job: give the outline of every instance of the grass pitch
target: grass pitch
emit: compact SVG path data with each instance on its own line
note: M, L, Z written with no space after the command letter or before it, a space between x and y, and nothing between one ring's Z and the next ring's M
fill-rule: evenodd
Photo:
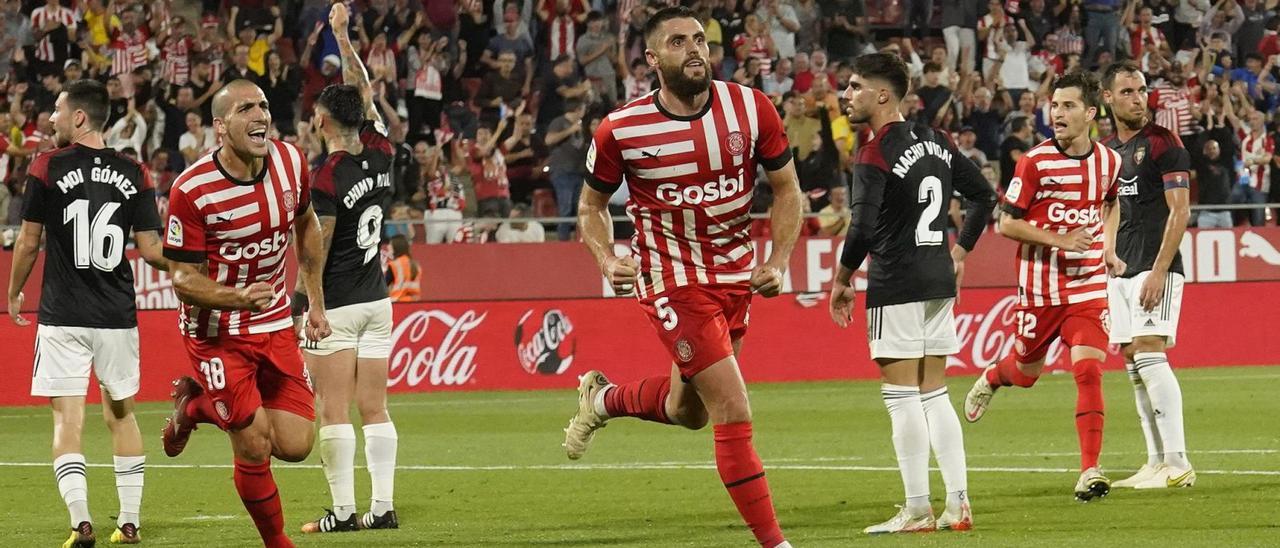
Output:
M1187 436L1200 481L1193 489L1150 492L1119 490L1100 502L1081 504L1071 499L1079 461L1073 422L1075 390L1069 375L1047 376L1031 390L1002 390L983 422L965 427L976 528L973 532L870 538L860 534L861 527L890 518L903 495L892 451L889 422L874 381L752 385L757 447L766 465L783 529L795 546L1277 546L1280 524L1275 504L1280 488L1280 429L1276 425L1280 368L1216 368L1179 371L1185 402ZM273 466L284 502L287 527L299 546L750 546L754 545L714 472L710 428L699 432L619 419L600 432L587 457L571 464L560 448L562 429L576 405L573 391L551 392L437 393L392 396L391 403L400 438L396 501L401 530L303 536L295 531L331 504L316 450L305 464ZM207 426L195 432L184 456L164 458L158 435L167 411L166 405L148 404L139 409L148 457L142 532L145 546L254 546L259 540L234 491L226 436ZM49 466L50 413L39 407L0 410L0 515L6 534L3 546L55 546L67 537L67 517ZM1122 372L1105 375L1108 417L1102 465L1114 481L1137 468L1146 457L1129 384ZM102 546L112 529L117 508L108 435L96 412L89 412L84 450L89 462L90 506ZM368 476L361 468L355 476L360 510L367 510ZM958 407L973 378L951 379L951 400ZM932 478L934 507L940 513L944 490L936 471Z

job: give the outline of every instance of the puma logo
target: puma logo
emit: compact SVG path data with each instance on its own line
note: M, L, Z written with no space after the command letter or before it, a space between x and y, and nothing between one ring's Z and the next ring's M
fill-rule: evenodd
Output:
M1249 230L1240 237L1240 241L1243 247L1238 251L1241 257L1257 258L1273 266L1280 266L1280 254L1271 243L1262 236Z

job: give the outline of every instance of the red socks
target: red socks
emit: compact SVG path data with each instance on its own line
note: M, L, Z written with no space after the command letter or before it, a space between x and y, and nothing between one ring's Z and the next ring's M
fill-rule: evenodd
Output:
M604 396L604 407L609 417L634 417L659 423L672 424L665 410L665 405L670 389L671 377L668 375L648 378L642 380L612 387Z
M718 472L729 494L743 518L761 545L770 548L784 541L784 537L778 524L764 470L752 444L752 425L749 421L740 423L720 424L714 426L715 455Z
M1032 387L1039 377L1028 376L1018 368L1015 354L1010 353L994 368L989 369L985 374L986 379L992 387L1014 386L1025 387Z
M246 509L254 521L266 548L294 548L293 544L283 532L284 527L282 509L277 487L270 469L270 461L255 464L243 462L235 459L234 482L238 493Z
M1076 423L1081 453L1081 471L1097 466L1102 444L1103 429L1105 416L1102 388L1102 361L1087 359L1073 364L1073 373L1077 387Z
M203 393L188 400L185 411L186 415L197 423L216 424L216 412L213 401L207 394Z

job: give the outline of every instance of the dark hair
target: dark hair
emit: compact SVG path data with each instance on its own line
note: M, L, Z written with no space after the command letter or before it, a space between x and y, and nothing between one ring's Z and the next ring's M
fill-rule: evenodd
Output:
M927 74L934 72L942 72L942 66L938 63L931 61L924 63L923 69L923 73Z
M564 113L574 112L586 106L585 102L579 99L574 98L565 100L564 105Z
M664 8L658 11L651 16L646 23L643 30L646 43L662 24L669 20L683 18L689 18L698 20L697 14L690 8L683 6L673 6Z
M586 20L586 23L589 24L595 21L604 19L604 14L599 11L593 10L588 13Z
M71 82L64 90L66 94L66 101L70 110L82 110L88 118L88 122L94 131L101 131L108 117L109 111L109 96L104 84L94 80L82 79Z
M1010 134L1016 134L1028 127L1028 118L1024 116L1013 117L1010 123ZM969 131L974 131L973 128L968 128Z
M900 100L907 94L909 86L909 80L907 67L897 55L886 53L871 53L862 55L854 59L850 66L853 72L863 78L878 79L889 83L896 97Z
M404 234L395 234L390 239L390 243L393 251L393 255L397 257L406 255L410 252L409 240Z
M193 108L186 110L184 114L184 118L187 116L194 115L200 118L202 125L203 123L203 115L201 111L197 108Z
M328 86L319 94L315 105L324 107L334 121L338 123L341 128L348 130L357 130L364 121L365 105L359 89L352 85L337 84Z
M1080 90L1083 102L1086 107L1091 107L1098 108L1100 104L1099 98L1100 94L1099 84L1096 78L1090 73L1081 71L1076 71L1064 75L1057 80L1053 86L1053 91L1069 88L1076 88Z
M1260 53L1254 52L1250 52L1244 56L1246 62L1250 60L1256 60L1261 63L1264 62L1264 57Z
M1114 83L1116 76L1121 73L1143 73L1140 67L1136 62L1129 60L1113 63L1107 67L1103 74L1101 84L1101 89L1110 90Z

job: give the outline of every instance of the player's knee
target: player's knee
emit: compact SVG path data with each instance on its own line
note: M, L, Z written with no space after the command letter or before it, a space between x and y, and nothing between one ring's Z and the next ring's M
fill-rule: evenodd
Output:
M1096 360L1089 359L1079 361L1073 364L1073 375L1077 384L1082 385L1089 385L1100 384L1102 376L1101 363Z
M705 427L709 421L709 415L705 409L681 409L673 413L669 413L669 417L673 423L691 430L699 430Z
M1142 353L1165 352L1165 342L1163 337L1156 337L1144 336L1142 337L1136 337L1130 345L1126 349L1126 359L1132 362L1137 353Z
M723 402L716 407L714 415L710 418L717 424L728 424L744 422L750 422L752 419L752 413L747 399L744 394L742 398L736 398Z
M274 457L282 461L294 463L303 461L307 459L312 449L312 444L301 444L283 445L274 449L271 453Z
M264 432L262 435L242 436L236 446L235 452L237 458L245 462L262 462L270 458L273 453L271 440Z
M362 418L362 424L373 424L390 421L385 400L384 398L378 398L367 401L363 400L357 402L357 408Z

